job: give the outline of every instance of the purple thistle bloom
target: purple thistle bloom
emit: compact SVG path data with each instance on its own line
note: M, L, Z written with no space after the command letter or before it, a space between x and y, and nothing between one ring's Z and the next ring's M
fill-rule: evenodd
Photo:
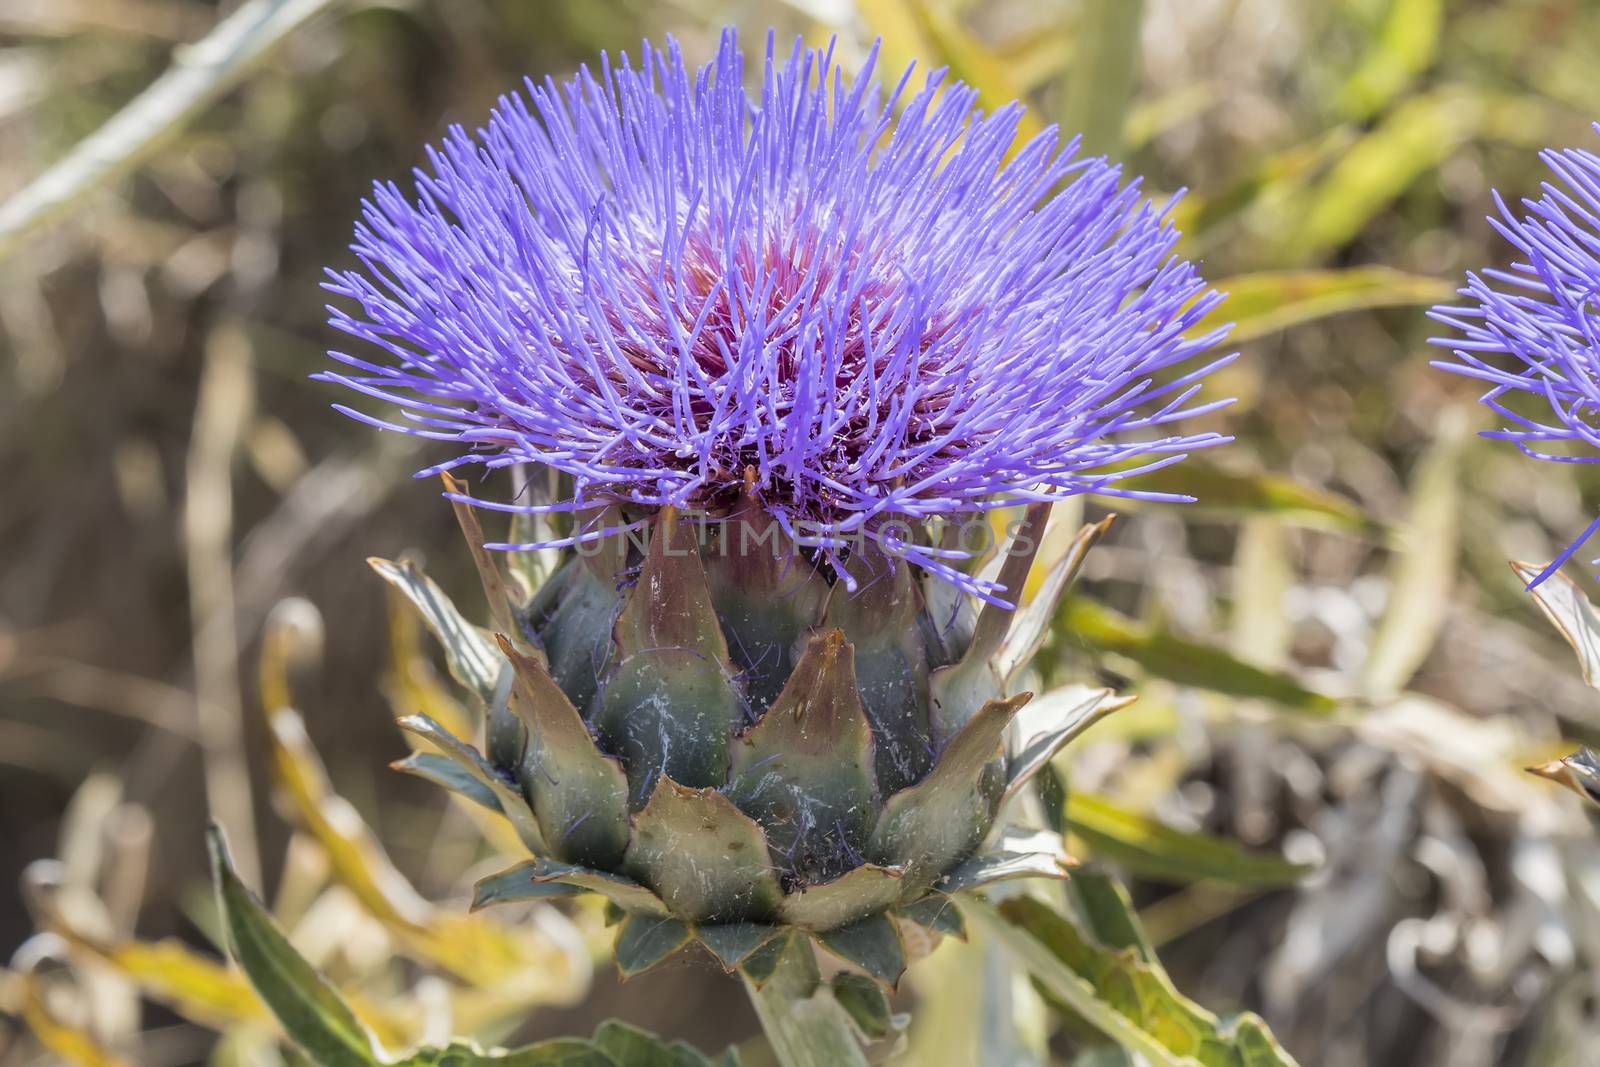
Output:
M340 408L372 425L463 444L467 452L423 474L475 462L494 468L533 460L571 476L574 496L554 504L472 502L504 510L575 510L607 503L716 509L739 495L752 471L756 497L788 533L836 566L848 541L860 537L982 595L993 591L949 563L961 555L914 543L907 532L929 519L1087 492L1152 498L1117 484L1227 438L1171 426L1225 404L1197 400L1200 378L1232 357L1185 367L1224 335L1185 336L1221 300L1173 250L1177 235L1164 214L1103 159L1081 159L1050 131L1012 151L1022 105L979 114L974 91L933 74L913 93L910 70L886 94L867 69L847 79L829 50L795 49L778 62L769 36L758 98L746 95L744 58L731 30L711 65L691 72L674 44L558 84L528 82L526 96L507 96L476 135L456 126L417 175L415 200L388 182L365 204L353 248L365 269L332 273L328 288L355 308L330 308L332 325L387 352L382 362L333 352L351 370L321 376L400 407L401 424Z
M1433 339L1431 343L1452 349L1456 361L1435 361L1434 366L1490 383L1481 401L1508 422L1504 427L1482 435L1514 442L1529 457L1566 463L1600 463L1600 156L1580 149L1546 150L1540 157L1563 183L1543 182L1541 198L1521 201L1528 214L1518 217L1496 192L1499 215L1488 220L1524 257L1506 269L1469 273L1467 286L1460 291L1474 306L1434 308L1430 316L1460 332L1458 337ZM1529 584L1532 589L1550 577L1600 528L1599 517ZM1510 403L1520 400L1543 410L1539 414L1511 410Z

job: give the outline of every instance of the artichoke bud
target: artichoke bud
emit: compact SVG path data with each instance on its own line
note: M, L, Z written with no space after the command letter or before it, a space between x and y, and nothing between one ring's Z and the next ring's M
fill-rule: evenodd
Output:
M1019 613L995 603L958 604L942 581L868 543L832 565L797 545L748 488L740 499L715 515L691 516L667 506L641 520L614 507L576 515L574 529L605 532L558 551L486 553L477 520L465 504L457 508L493 607L494 636L465 623L430 581L393 564L377 564L381 574L407 591L454 663L480 664L472 677L486 707L485 754L420 715L401 722L441 751L402 765L507 816L534 858L478 883L475 906L586 892L602 894L622 918L616 951L624 976L639 972L698 940L726 967L757 975L759 954L778 950L797 929L880 981L893 984L906 962L899 922L959 933L949 895L1007 877L1066 874L1059 838L996 832L1002 802L1072 737L1118 703L1107 690L1073 689L1048 695L1019 723L1030 694L1006 692L1018 669L1015 642L1033 648L1037 630L1104 524L1088 528L1052 562L1047 598ZM1031 506L997 571L1000 597L1016 602L1043 536L1049 504Z

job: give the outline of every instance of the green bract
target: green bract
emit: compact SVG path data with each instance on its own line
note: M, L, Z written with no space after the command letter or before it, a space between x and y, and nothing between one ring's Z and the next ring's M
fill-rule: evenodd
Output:
M1079 731L1120 703L1109 690L1069 689L1039 698L1012 691L1083 557L1106 524L1087 527L1070 541L1052 537L1041 590L1020 613L979 602L888 557L858 553L851 562L856 591L813 564L749 501L724 514L693 521L669 508L649 518L648 536L617 534L584 548L510 554L508 579L465 504L457 508L498 622L494 634L469 625L434 584L412 566L375 561L378 572L408 595L442 643L452 674L488 708L482 751L419 714L400 723L437 749L398 764L507 816L534 858L478 883L476 906L588 892L604 895L621 919L616 951L623 974L637 974L697 940L728 969L759 973L758 954L778 952L795 929L890 985L906 965L898 918L943 932L960 932L947 896L1006 878L1065 875L1059 836L995 832L1002 803ZM1043 542L1049 504L1030 507L997 560L996 578L1016 601Z

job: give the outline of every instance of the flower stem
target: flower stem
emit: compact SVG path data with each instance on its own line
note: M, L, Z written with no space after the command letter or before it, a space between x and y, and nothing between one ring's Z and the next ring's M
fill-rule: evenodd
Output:
M742 974L746 989L779 1062L785 1067L869 1067L847 1015L821 981L813 950L807 938L790 936L769 976L758 986L749 973Z

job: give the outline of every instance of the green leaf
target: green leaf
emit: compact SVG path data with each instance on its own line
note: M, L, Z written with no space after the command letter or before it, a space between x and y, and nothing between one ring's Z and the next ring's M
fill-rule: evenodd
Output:
M1048 693L1031 701L1021 709L1013 723L1013 736L1019 739L1019 748L1008 757L1005 795L1009 797L1022 787L1069 743L1107 715L1134 702L1134 697L1118 697L1109 689L1093 689L1081 686L1069 686Z
M591 715L599 680L608 671L612 646L612 628L617 599L615 574L598 573L616 564L623 550L606 542L619 540L620 536L605 539L593 556L576 556L566 561L542 588L529 612L547 656L551 675L579 710Z
M624 876L544 859L535 859L481 880L475 889L474 908L489 906L518 898L519 884L558 884L596 893L626 912L662 918L668 915L665 904L651 890Z
M656 521L648 550L636 583L625 600L614 630L618 649L624 657L652 649L677 648L692 651L707 660L726 666L730 658L709 590L694 524L684 518L676 508L664 508Z
M1186 506L1205 513L1232 515L1270 514L1304 527L1368 534L1379 532L1378 524L1355 504L1338 495L1315 489L1287 476L1261 472L1232 471L1192 457L1180 464L1118 482L1120 488L1193 497L1196 503Z
M882 987L875 981L850 972L840 972L830 982L834 998L850 1017L867 1041L876 1041L885 1038L894 1030L892 1012L889 1000Z
M1087 934L1109 948L1131 950L1147 962L1155 960L1156 955L1134 909L1126 888L1112 876L1093 866L1076 868L1066 887L1068 896Z
M1065 634L1097 650L1126 658L1156 677L1228 695L1269 700L1291 710L1322 716L1335 712L1340 704L1333 698L1306 688L1287 675L1254 667L1216 647L1182 639L1167 632L1146 627L1109 608L1075 596L1068 600L1059 620Z
M747 958L741 966L740 972L759 991L778 973L797 936L792 930L782 930L779 936L768 942ZM805 952L809 958L813 954L809 943L802 943L799 950Z
M513 1050L498 1049L485 1051L470 1043L457 1042L444 1049L423 1049L402 1061L400 1067L624 1067L589 1041L575 1038L557 1038Z
M593 1045L621 1067L709 1067L709 1063L703 1055L682 1042L676 1042L669 1046L656 1036L644 1030L616 1020L606 1020L596 1028Z
M903 872L898 868L864 864L831 881L801 888L785 895L779 906L780 916L788 923L808 929L821 930L848 924L890 907L901 896Z
M1178 992L1158 963L1131 951L1109 947L1036 898L1018 896L1007 900L997 909L969 897L963 903L963 912L1018 960L1052 1001L1126 1049L1142 1056L1156 1067L1292 1067L1294 1061L1272 1040L1256 1017L1246 1014L1225 1023Z
M1358 133L1354 126L1345 125L1318 133L1312 140L1266 156L1221 192L1210 197L1191 194L1173 208L1173 221L1191 243L1195 237L1209 236L1211 232L1255 206L1283 202L1301 191L1308 181L1342 153L1357 139Z
M496 905L581 895L585 890L563 882L535 881L533 876L538 870L538 861L521 864L502 872L482 878L475 883L471 910L475 911Z
M635 808L645 803L661 772L686 785L708 787L724 784L729 771L729 740L744 717L738 696L722 667L689 650L662 648L622 659L600 692L594 723L604 747L617 755L629 772L630 804Z
M412 562L369 558L368 563L375 571L408 599L443 648L448 669L459 683L478 694L487 706L494 698L503 662L490 637L463 617L450 598Z
M456 737L428 715L412 715L398 720L397 724L401 729L434 745L463 771L496 796L502 812L512 824L525 847L535 855L547 854L548 850L541 830L524 797L501 777L477 749Z
M636 817L633 838L625 859L629 874L655 890L673 914L691 922L765 921L775 916L782 893L771 866L766 840L760 827L717 790L688 788L663 775L648 802Z
M1060 838L1048 830L1040 834L1055 839L1057 849L1052 851L1015 851L1007 849L1002 842L1002 850L973 856L962 862L938 883L937 890L945 894L953 894L986 886L997 882L1027 878L1064 879L1068 877L1065 853L1059 849Z
M1208 878L1240 885L1268 887L1292 884L1305 874L1308 868L1274 855L1249 851L1231 842L1204 834L1180 831L1119 806L1104 796L1075 791L1068 799L1065 814L1066 825L1099 855L1113 859L1147 876L1185 883Z
M1600 688L1600 614L1575 581L1558 571L1539 586L1529 591L1547 618L1555 625L1577 654L1585 682L1592 688ZM1532 582L1545 568L1535 564L1512 562L1512 569L1525 584Z
M408 757L390 763L391 768L426 780L436 785L464 796L496 814L504 814L496 793L476 776L447 756L431 752L417 752Z
M1120 157L1127 110L1137 85L1140 62L1141 29L1146 5L1143 0L1088 0L1077 7L1074 50L1059 116L1061 129L1081 133L1085 153Z
M946 745L932 771L920 782L888 798L868 847L868 854L876 863L906 869L905 884L910 892L930 886L953 863L969 854L990 828L1004 789L1004 771L998 756L1002 733L1029 696L1025 694L1005 700L994 700L984 704Z
M619 971L624 979L640 974L675 954L689 944L693 938L692 930L685 924L674 919L628 914L619 927L614 949L614 954Z
M726 520L710 524L704 558L708 587L733 660L740 673L751 713L758 716L771 705L794 670L795 661L810 631L818 624L829 589L826 579L756 499L743 497Z
M1431 173L1464 144L1476 138L1496 138L1531 147L1549 144L1553 113L1543 101L1517 96L1503 96L1458 85L1448 85L1407 98L1387 113L1376 126L1343 151L1334 165L1305 201L1288 206L1291 224L1281 227L1279 254L1289 262L1312 262L1350 242L1419 179Z
M890 986L896 984L906 965L904 946L896 923L887 915L881 913L845 926L815 934L818 943L829 952L860 968L873 978Z
M1239 344L1336 315L1387 307L1430 306L1453 298L1457 283L1402 272L1388 267L1376 266L1339 270L1264 271L1222 279L1213 283L1216 290L1226 294L1226 299L1191 331L1199 337L1231 322L1228 344Z
M369 1067L380 1062L368 1034L338 993L293 949L254 894L244 886L233 870L221 829L214 824L208 830L208 848L229 950L261 997L276 1015L287 1034L323 1067Z
M1053 561L1046 554L1050 549L1046 536L1040 530L1041 556L1039 562L1046 565L1046 572L1035 595L1016 612L995 654L995 668L1001 679L1009 685L1032 660L1042 645L1057 614L1061 600L1074 581L1089 551L1110 529L1115 519L1113 514L1096 523L1084 525Z
M731 780L726 794L738 808L766 828L772 861L805 879L834 877L850 865L850 854L864 845L876 806L872 732L858 696L852 649L839 629L831 628L812 638L781 693L760 721L733 743Z
M1019 636L1023 645L1006 654L1003 648L1017 616L1016 610L987 601L979 611L971 640L959 661L934 671L930 678L933 735L936 746L952 740L986 702L1004 695L1004 678L1037 648L1037 643L1026 631ZM1051 509L1050 503L1029 504L1014 534L1000 556L997 578L1000 598L1013 605L1020 604L1030 570L1046 532ZM1057 576L1057 594L1076 568L1069 552L1065 576ZM1096 536L1085 531L1083 553Z

